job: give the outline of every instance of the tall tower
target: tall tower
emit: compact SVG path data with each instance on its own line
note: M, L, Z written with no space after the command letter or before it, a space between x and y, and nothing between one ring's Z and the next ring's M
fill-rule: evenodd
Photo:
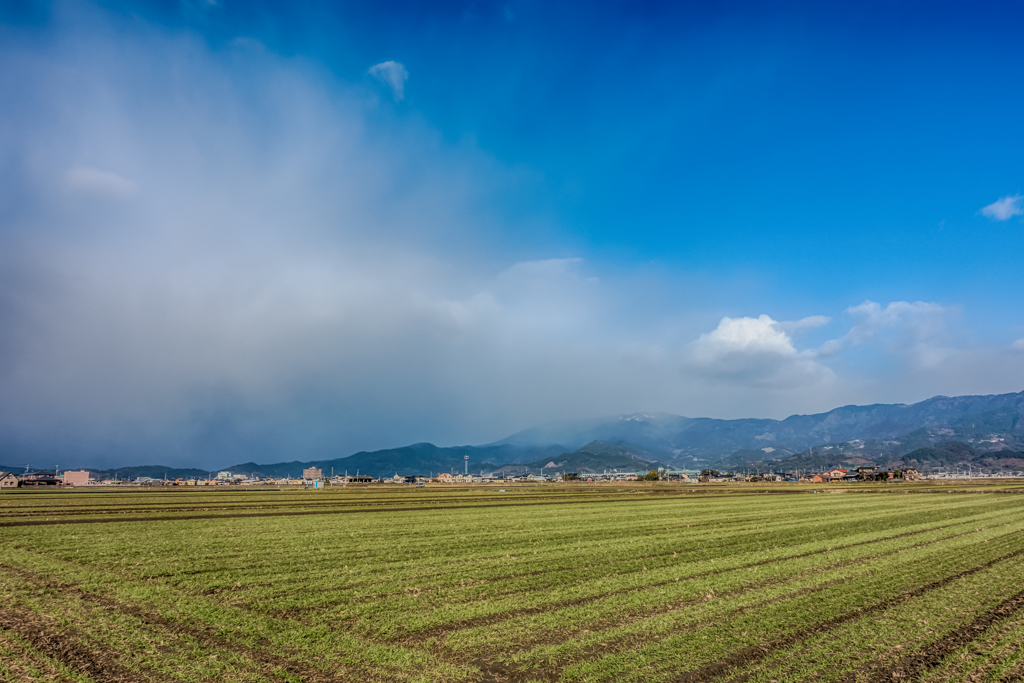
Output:
M465 465L465 469L464 474L468 476L468 466L469 456L465 454L464 459Z

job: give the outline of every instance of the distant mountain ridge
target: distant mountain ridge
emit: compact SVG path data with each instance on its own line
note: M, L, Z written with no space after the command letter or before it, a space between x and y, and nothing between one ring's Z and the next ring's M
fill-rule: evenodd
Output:
M498 442L526 446L549 439L573 447L595 439L610 442L625 442L663 454L676 466L701 467L716 464L740 466L755 459L754 452L763 453L759 460L765 462L777 461L795 454L832 445L836 454L860 449L867 459L898 455L955 438L984 447L983 441L989 443L990 449L1024 447L1024 392L1000 395L948 397L939 396L914 404L877 404L865 406L845 406L820 414L791 416L783 420L749 418L729 420L710 418L690 418L662 413L624 415L610 418L552 423L522 431Z
M399 448L357 453L350 456L327 460L270 464L244 463L228 467L228 471L265 477L300 477L303 469L309 467L318 467L326 474L361 474L376 477L399 475L438 474L442 472L461 473L467 469L471 473L479 474L482 470L489 473L502 464L552 457L565 451L564 447L557 444L523 447L508 445L482 446L439 447L429 443L419 443ZM464 456L469 456L468 467Z
M838 453L823 452L798 454L776 461L757 460L755 456L738 468L798 472L818 472L838 467L854 468L866 465L878 465L887 469L915 468L922 472L952 471L959 472L1015 473L1024 471L1024 453L1010 449L988 450L957 441L941 441L933 445L917 448L901 455L885 455L863 454L857 451ZM733 463L737 462L738 453L733 456Z
M626 443L608 443L595 440L572 452L564 452L554 457L521 464L506 464L495 471L502 474L545 473L597 473L611 470L624 471L648 471L652 469L666 468L667 464L656 459L655 455L648 451Z
M689 469L736 469L746 467L810 469L844 464L901 462L909 453L921 449L944 449L949 442L961 443L976 453L979 461L998 451L1024 452L1024 392L997 395L949 397L938 396L913 404L881 404L840 407L821 414L791 416L782 420L754 418L731 419L693 418L665 413L639 413L601 418L554 422L523 430L496 442L480 446L440 447L426 442L325 460L283 462L266 464L247 462L220 469L264 477L299 476L305 467L318 467L325 472L384 476L464 471L467 454L470 473L540 469L551 462L563 462L566 469L619 469L626 460ZM98 471L97 475L146 476L201 476L205 471L147 466ZM949 461L944 452L931 454L935 463Z
M554 422L527 429L493 443L477 447L439 448L428 443L367 453L311 464L346 468L365 467L361 472L375 474L374 470L394 470L401 474L459 470L462 453L471 455L470 472L491 466L498 471L542 471L549 462L564 464L558 469L593 471L629 467L622 458L629 453L638 470L657 465L699 470L706 467L731 468L762 464L767 468L797 464L829 466L845 462L875 463L900 462L901 457L917 449L937 447L956 439L981 453L1002 450L1024 450L1024 392L998 395L949 397L937 396L915 404L878 404L863 406L845 406L820 414L790 416L782 420L751 418L732 419L693 418L665 413L637 413L612 417ZM264 472L271 466L259 466Z
M900 458L887 464L891 469L913 467L919 470L955 469L961 471L966 468L980 469L993 472L1017 472L1024 471L1024 453L1010 450L981 451L960 442L952 441L943 443L936 447L920 448L904 455Z

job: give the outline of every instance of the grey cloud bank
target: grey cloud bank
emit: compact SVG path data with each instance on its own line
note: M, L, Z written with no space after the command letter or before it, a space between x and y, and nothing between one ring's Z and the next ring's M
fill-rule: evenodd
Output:
M9 41L0 50L4 93L0 109L0 180L7 189L0 212L0 453L13 459L62 457L101 467L141 461L203 467L248 460L318 459L426 440L445 445L488 442L550 420L646 410L726 417L769 416L824 410L847 402L912 401L937 393L1014 392L1024 361L1019 349L970 349L945 330L945 307L924 303L863 304L834 319L818 314L792 322L728 311L668 277L603 273L602 264L575 257L568 247L532 254L521 235L546 217L532 214L517 224L501 214L508 195L530 194L530 180L468 146L448 146L416 121L398 121L358 85L337 84L311 64L278 58L242 40L217 53L191 37L133 24L130 35L115 21L79 8L39 41ZM654 311L642 304L659 287L684 293L670 308ZM827 355L801 340L819 332L837 340ZM864 371L869 356L888 359L876 375ZM403 80L386 77L399 100Z

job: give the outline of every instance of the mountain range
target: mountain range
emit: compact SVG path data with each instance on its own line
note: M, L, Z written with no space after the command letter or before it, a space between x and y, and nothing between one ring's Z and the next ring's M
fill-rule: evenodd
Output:
M908 452L926 443L931 446L938 439L988 443L995 449L1021 445L1024 438L1024 392L1000 395L948 397L939 396L914 404L879 404L864 406L845 406L820 414L791 416L783 420L691 418L661 413L624 415L614 418L553 423L525 430L495 443L525 446L556 442L573 448L593 440L631 443L663 454L674 462L723 462L738 451L761 451L766 459L776 459L818 447L832 445L836 451L844 444L843 450L863 450L860 446L867 443L888 453Z
M1024 392L996 395L951 397L937 396L915 404L880 404L842 407L820 414L791 416L782 420L693 418L663 413L639 413L601 418L553 422L521 431L497 442L480 446L441 447L424 443L327 460L265 464L249 462L227 467L229 471L268 477L298 476L305 467L316 466L327 472L378 475L462 472L469 455L469 472L582 471L660 467L688 469L822 469L826 467L872 463L887 465L915 461L939 468L952 464L1002 460L1013 461L1024 449ZM147 466L97 472L97 476L158 476L197 476L205 472Z

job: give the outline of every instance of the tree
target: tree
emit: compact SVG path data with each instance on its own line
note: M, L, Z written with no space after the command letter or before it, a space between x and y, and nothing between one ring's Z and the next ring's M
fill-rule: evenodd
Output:
M651 469L642 479L646 481L657 481L660 479L659 474L657 470Z
M705 469L700 472L700 476L719 476L720 472L714 469Z

